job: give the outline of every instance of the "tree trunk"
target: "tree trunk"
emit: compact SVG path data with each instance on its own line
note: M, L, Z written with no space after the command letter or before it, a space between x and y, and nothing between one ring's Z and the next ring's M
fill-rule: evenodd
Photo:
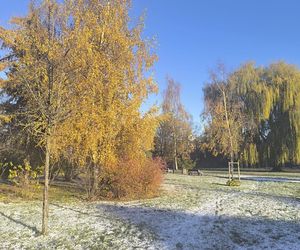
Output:
M233 178L233 168L234 156L233 141L231 129L229 119L227 107L227 102L225 90L222 90L222 92L224 108L226 122L228 133L230 144L230 160L231 164L229 164L229 172L231 175L232 180ZM230 176L229 179L230 181Z
M49 209L48 197L49 187L49 173L50 157L49 140L49 136L47 136L46 141L46 152L45 159L44 178L44 183L43 202L43 208L42 227L42 234L44 235L48 235L48 227Z
M175 137L174 144L174 164L175 170L178 170L178 166L177 153L177 141Z
M91 198L95 197L98 185L98 170L96 164L93 164L92 169L92 175L91 188L90 197L91 195L90 199Z
M177 156L174 157L174 162L175 170L178 170L178 167Z

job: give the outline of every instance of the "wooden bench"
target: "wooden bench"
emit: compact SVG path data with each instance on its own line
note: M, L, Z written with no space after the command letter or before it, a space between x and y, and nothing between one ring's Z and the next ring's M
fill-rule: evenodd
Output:
M188 175L197 176L202 176L203 174L200 170L196 169L192 169L188 170Z

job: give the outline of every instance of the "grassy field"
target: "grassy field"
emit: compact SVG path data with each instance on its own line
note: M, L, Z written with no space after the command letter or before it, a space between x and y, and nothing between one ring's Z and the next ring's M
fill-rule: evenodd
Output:
M263 249L299 249L300 241L300 174L291 174L264 176L253 173L242 176L242 185L238 187L229 187L225 185L226 181L225 172L205 172L205 176L186 176L174 174L167 174L163 185L161 196L152 199L128 202L98 202L88 203L81 200L76 190L62 190L57 187L51 189L52 194L50 209L50 235L46 237L40 236L41 204L37 196L28 201L21 197L17 198L8 191L0 195L0 249ZM0 183L0 191L8 187Z

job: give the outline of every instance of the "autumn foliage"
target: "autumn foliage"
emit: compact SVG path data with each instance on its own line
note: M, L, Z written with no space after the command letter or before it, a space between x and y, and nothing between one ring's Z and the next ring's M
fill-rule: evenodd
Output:
M165 166L164 162L159 158L151 159L153 158L147 158L142 161L135 159L124 159L117 164L113 167L102 172L102 176L101 180L99 184L99 191L101 195L107 198L118 199L136 199L152 197L157 195L159 191L159 188L163 179L163 170Z
M7 100L0 108L0 113L4 114L10 131L16 130L21 131L34 142L35 147L41 149L44 165L43 234L48 234L48 180L54 167L63 164L80 170L89 198L104 196L117 197L139 197L156 195L161 179L161 163L156 160L152 161L147 155L153 147L153 140L158 121L157 110L154 106L147 111L141 112L141 106L150 94L157 92L157 85L153 79L151 69L157 59L151 39L143 39L144 17L135 21L131 20L129 15L131 0L78 0L72 1L42 0L31 2L28 16L14 19L12 30L0 27L0 46L4 48L6 53L0 60L0 70L6 72L6 78L0 78L1 88ZM12 136L7 133L6 139ZM1 125L5 119L1 117Z

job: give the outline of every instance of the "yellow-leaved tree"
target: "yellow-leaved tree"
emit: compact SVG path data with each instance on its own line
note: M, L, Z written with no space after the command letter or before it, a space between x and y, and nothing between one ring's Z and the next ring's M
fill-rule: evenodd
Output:
M18 124L27 130L31 135L37 146L41 147L44 152L44 184L42 232L45 236L48 232L48 218L49 210L48 206L49 170L51 158L55 158L56 140L58 127L68 119L76 104L73 102L75 84L74 77L74 70L76 66L72 64L73 51L74 47L72 28L70 24L70 13L66 5L61 5L53 0L44 0L37 4L31 3L28 15L22 18L16 18L12 20L13 28L9 29L0 28L0 40L7 53L1 60L2 67L6 70L6 78L2 80L2 87L10 96L11 101L19 104L19 108L13 113L13 119L17 120Z
M140 110L142 104L150 93L156 92L157 87L150 74L144 74L150 70L157 57L152 50L152 41L147 41L142 38L143 25L144 21L141 17L136 25L131 22L129 17L130 1L120 0L109 1L105 0L97 0L79 1L70 1L72 16L74 39L78 50L73 63L78 65L76 94L77 102L76 115L60 128L64 131L70 129L74 132L68 134L63 141L56 144L70 149L66 151L66 156L81 166L86 174L86 187L90 198L95 197L104 187L112 192L112 196L120 196L112 184L114 177L119 174L120 163L134 159L139 162L138 166L144 166L143 162L146 158L146 154L152 147L157 120L155 108L143 114Z
M181 101L180 92L180 84L171 78L167 79L168 84L163 96L162 111L162 119L159 127L156 134L155 141L155 149L154 153L158 155L164 159L173 170L184 169L189 166L191 161L189 156L191 151L192 151L193 145L192 141L193 137L192 126L192 118L190 114L186 111Z
M35 4L31 4L29 14L23 18L13 19L14 27L9 30L1 28L0 38L7 53L1 61L1 68L7 72L7 77L2 82L3 88L17 108L13 114L13 118L19 125L27 129L36 145L44 150L45 163L44 170L44 187L42 233L46 235L48 231L48 193L50 164L62 158L81 168L90 199L99 194L118 198L154 195L158 189L161 179L161 163L147 156L153 145L153 140L158 121L155 107L145 112L141 112L141 106L147 97L158 89L149 72L157 57L152 50L152 41L142 39L143 17L134 25L129 19L130 0L66 0L62 2L54 0L42 0Z

